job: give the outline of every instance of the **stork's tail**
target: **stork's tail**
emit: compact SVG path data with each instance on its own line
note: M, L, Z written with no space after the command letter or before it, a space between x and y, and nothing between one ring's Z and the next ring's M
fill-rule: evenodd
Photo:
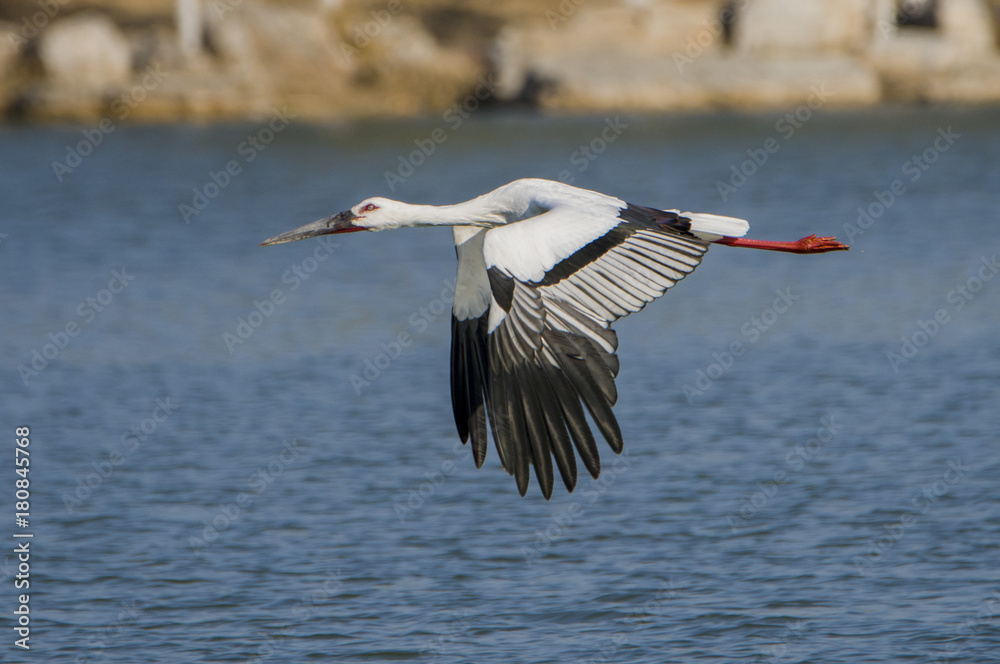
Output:
M749 229L749 224L745 219L705 213L682 212L682 216L690 220L692 233L707 241L715 241L723 237L743 237Z

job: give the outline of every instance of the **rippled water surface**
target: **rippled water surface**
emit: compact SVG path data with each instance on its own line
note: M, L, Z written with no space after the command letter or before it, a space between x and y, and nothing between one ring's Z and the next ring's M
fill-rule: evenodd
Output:
M456 127L441 120L319 127L297 122L275 135L259 134L263 126L118 128L66 173L85 127L25 127L0 129L0 286L5 516L8 534L30 533L30 656L13 645L16 554L2 554L3 661L166 662L422 661L427 662L783 662L994 661L1000 649L1000 502L997 490L1000 422L999 119L994 111L819 112L790 135L779 114L559 119L479 114ZM465 200L520 176L561 177L641 204L733 214L751 219L753 237L791 240L816 231L849 240L851 252L807 257L715 247L695 274L661 300L620 324L619 416L627 445L620 459L603 449L603 477L545 501L534 485L523 499L492 451L483 470L456 440L448 392L449 317L455 258L448 229L417 229L258 248L259 240L377 195L436 204ZM30 526L14 525L14 429L30 426ZM440 127L446 137L429 156L412 152ZM247 150L247 136L274 139Z

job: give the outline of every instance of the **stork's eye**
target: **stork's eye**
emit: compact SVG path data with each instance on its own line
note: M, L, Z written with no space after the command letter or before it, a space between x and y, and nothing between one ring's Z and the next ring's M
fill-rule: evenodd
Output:
M370 212L374 211L378 209L378 208L379 207L372 203L369 203L363 207L361 211L364 212Z

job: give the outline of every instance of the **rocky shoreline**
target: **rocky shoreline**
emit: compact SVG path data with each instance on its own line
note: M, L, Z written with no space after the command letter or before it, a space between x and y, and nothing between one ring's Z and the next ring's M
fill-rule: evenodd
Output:
M7 120L147 122L210 121L269 117L276 108L287 108L299 118L326 120L468 111L486 104L519 104L554 112L667 111L788 108L803 104L862 108L888 102L995 104L1000 101L1000 51L997 36L998 1L984 0L520 0L505 2L443 0L6 0L0 10L0 105Z

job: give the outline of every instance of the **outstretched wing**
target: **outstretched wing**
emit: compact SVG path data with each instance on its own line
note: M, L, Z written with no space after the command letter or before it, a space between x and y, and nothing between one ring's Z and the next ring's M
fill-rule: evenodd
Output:
M552 494L553 459L568 490L573 491L577 477L574 449L593 478L600 474L600 460L595 440L584 413L588 411L597 428L616 454L622 450L622 435L612 410L617 397L614 381L618 371L617 338L609 326L620 317L638 311L695 269L709 245L691 232L691 220L679 214L628 205L617 216L559 206L537 216L484 232L483 255L491 295L486 327L485 403L493 436L504 468L515 476L520 494L526 493L531 465L546 499Z

